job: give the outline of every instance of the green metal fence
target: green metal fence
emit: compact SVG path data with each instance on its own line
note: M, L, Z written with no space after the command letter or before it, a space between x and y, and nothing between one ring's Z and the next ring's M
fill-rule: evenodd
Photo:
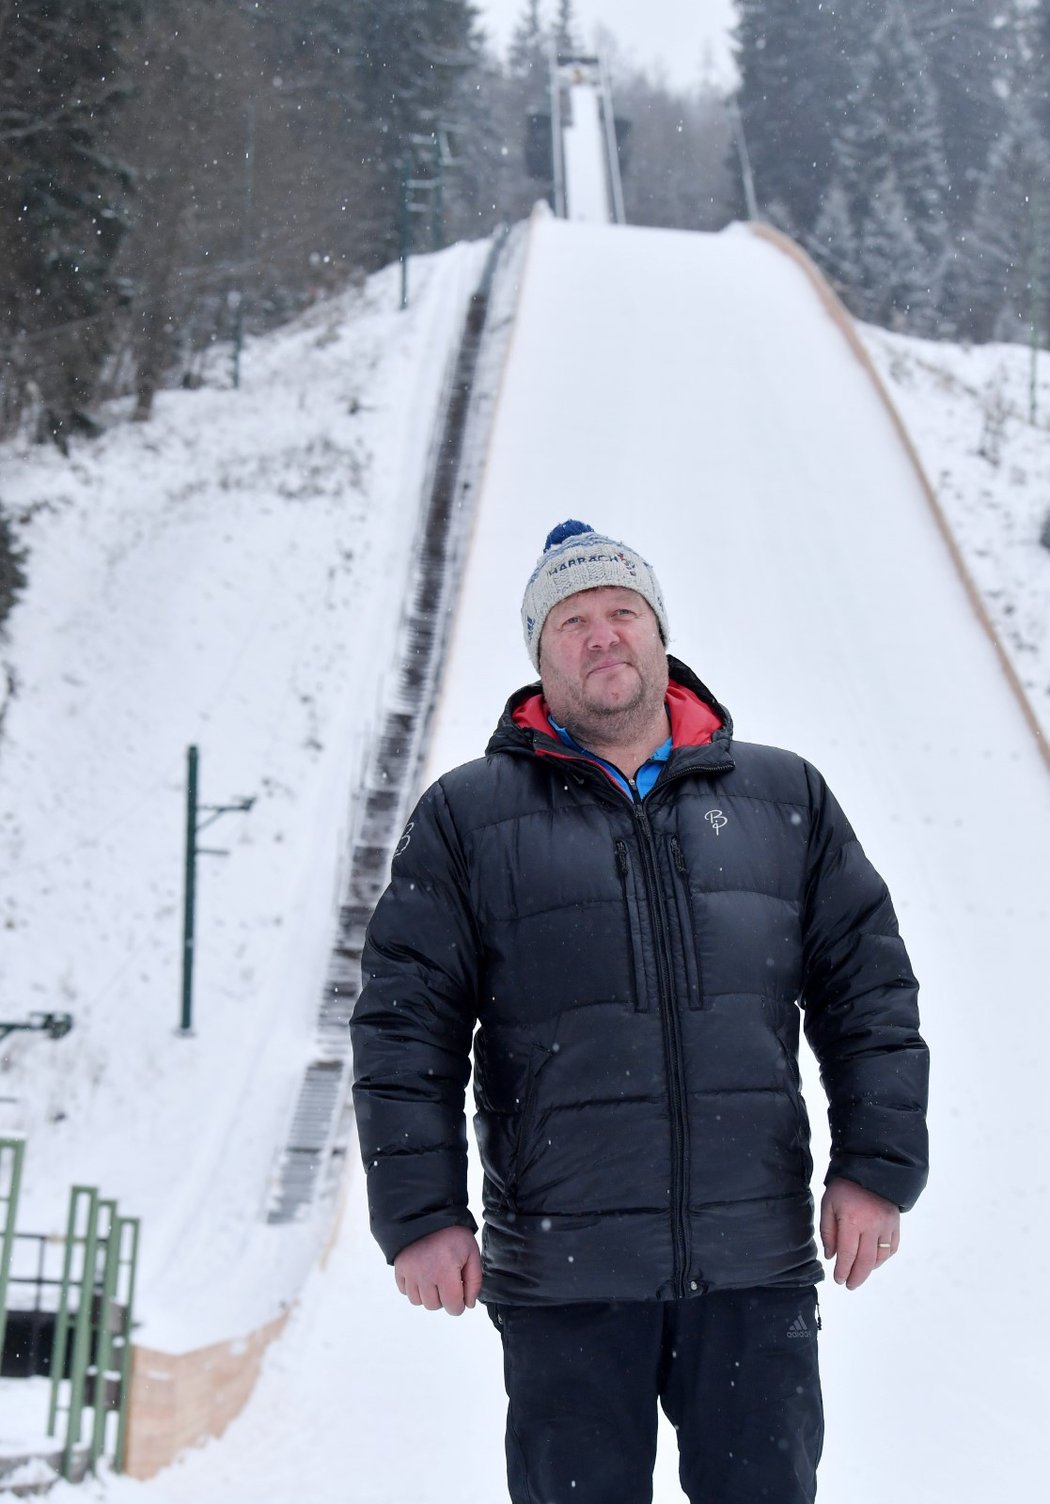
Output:
M0 1356L3 1352L7 1319L8 1286L14 1242L17 1212L25 1144L21 1138L0 1138Z
M89 1460L93 1470L101 1457L109 1455L118 1471L123 1469L126 1433L126 1417L131 1355L131 1316L137 1258L139 1220L118 1216L115 1203L111 1203L112 1209L106 1242L101 1291L94 1302L93 1323L95 1337L94 1362L88 1370L85 1396L94 1411ZM112 1419L116 1423L108 1429L113 1433L107 1445L107 1423Z
M118 1215L116 1201L101 1198L94 1187L74 1186L71 1191L62 1275L52 1354L48 1434L55 1437L64 1428L63 1477L74 1476L77 1450L86 1444L89 1466L94 1470L100 1458L108 1457L118 1472L123 1467L126 1438L126 1418L130 1372L132 1312L139 1237L139 1221ZM86 1409L92 1412L89 1438L82 1444Z

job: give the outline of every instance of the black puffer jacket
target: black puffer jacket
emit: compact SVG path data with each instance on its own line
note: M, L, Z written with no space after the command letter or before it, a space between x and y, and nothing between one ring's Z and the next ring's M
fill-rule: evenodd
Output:
M476 1124L484 1171L484 1300L523 1303L682 1297L709 1288L808 1283L822 1277L813 1239L808 1125L797 1065L799 1002L828 1094L833 1148L830 1174L849 1178L906 1208L925 1185L927 1052L918 1032L915 983L887 892L818 772L793 753L732 742L729 717L685 666L671 659L671 678L716 712L723 725L706 745L677 745L654 790L633 806L597 767L512 716L537 688L513 696L483 758L450 772L422 796L394 857L390 886L376 908L363 957L364 987L353 1017L356 1110L374 1233L390 1261L407 1244L446 1225L476 1226L467 1206L464 1100L474 1028Z

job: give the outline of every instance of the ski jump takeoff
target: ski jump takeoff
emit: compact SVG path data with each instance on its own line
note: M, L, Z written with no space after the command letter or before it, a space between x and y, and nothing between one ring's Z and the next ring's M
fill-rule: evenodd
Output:
M572 520L553 530L524 592L525 645L541 679L512 695L482 758L448 772L423 795L403 836L365 941L362 992L352 1017L356 1109L374 1233L410 1302L457 1315L481 1298L502 1338L508 1399L507 1464L513 1504L642 1504L651 1499L659 1404L677 1429L682 1484L691 1504L810 1504L824 1431L817 1359L817 1283L823 1276L814 1237L809 1130L797 1069L800 1019L818 1060L828 1101L832 1151L818 1227L836 1281L854 1290L897 1253L901 1212L913 1204L927 1180L927 1051L918 1031L917 988L887 891L818 771L788 751L734 741L730 715L686 665L667 655L668 615L654 570L632 549ZM477 1136L485 1174L483 1250L468 1203L464 1099L473 1044Z

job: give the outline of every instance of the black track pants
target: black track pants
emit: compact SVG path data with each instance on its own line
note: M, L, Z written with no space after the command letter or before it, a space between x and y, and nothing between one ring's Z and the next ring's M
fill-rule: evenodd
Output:
M817 1312L814 1288L756 1289L714 1293L675 1302L587 1304L546 1307L496 1306L489 1310L502 1335L508 1399L507 1450L509 1490L513 1504L651 1504L659 1402L678 1434L681 1483L691 1504L812 1504L823 1437L823 1416L817 1362Z

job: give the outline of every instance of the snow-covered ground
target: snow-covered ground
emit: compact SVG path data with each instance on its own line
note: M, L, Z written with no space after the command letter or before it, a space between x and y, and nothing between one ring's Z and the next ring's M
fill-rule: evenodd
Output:
M1045 994L1050 793L1044 766L954 575L921 493L864 375L792 262L739 228L716 237L557 223L535 222L430 759L430 773L479 752L507 693L530 675L517 620L518 593L550 526L572 514L628 539L654 560L668 599L676 650L732 708L740 737L790 745L823 767L892 888L924 988L925 1023L934 1051L934 1176L895 1262L857 1294L823 1287L828 1446L821 1497L868 1504L975 1504L1042 1491L1048 1213L1039 1105L1048 1034ZM16 1035L2 1047L8 1120L29 1132L24 1227L59 1227L70 1181L96 1182L144 1220L143 1339L186 1346L256 1325L296 1291L317 1235L264 1228L257 1214L303 1060L326 956L340 837L392 646L441 376L485 248L471 246L417 263L413 308L399 316L392 273L251 348L243 392L168 393L152 425L117 429L67 462L42 451L2 455L4 505L26 522L32 582L1 653L20 677L0 751L0 981L9 1007L69 1007L78 1028L58 1045ZM58 1501L103 1497L124 1504L281 1504L305 1490L317 1504L489 1504L504 1497L499 1342L480 1309L456 1322L407 1307L369 1237L356 1166L341 1230L326 1267L313 1267L249 1406L228 1432L146 1485L108 1477ZM259 793L251 815L226 815L213 834L232 854L202 871L197 1038L176 1040L183 756L199 740L207 802ZM1040 558L1014 568L1009 545L1045 501L1045 455L1017 458L1022 425L1006 423L997 474L1020 476L1002 487L982 589L1001 592L1019 621L1039 615ZM971 409L914 373L901 404L935 486L946 471L967 494ZM670 1435L658 1466L658 1504L680 1499ZM907 342L902 355L963 363L976 354ZM951 516L971 555L985 518Z
M869 326L859 326L860 335L905 423L992 620L1045 734L1050 741L1050 547L1039 544L1045 528L1050 542L1050 351L1039 351L1034 362L1029 348L998 344L966 348L903 336Z
M413 262L411 307L399 314L396 268L247 348L241 389L164 393L149 425L118 425L67 460L51 449L3 453L3 501L29 554L30 587L12 615L1 654L17 676L0 746L0 994L5 1017L58 1009L74 1014L75 1030L59 1044L22 1032L0 1045L0 1131L19 1130L28 1139L20 1228L60 1235L70 1183L96 1185L144 1223L138 1305L143 1343L176 1352L254 1329L292 1300L327 1228L306 1223L271 1228L261 1221L275 1156L312 1046L354 793L390 670L419 516L435 415L487 248L482 242ZM202 804L256 796L250 814L226 814L200 841L229 855L200 857L193 1038L178 1037L186 747L200 745Z

